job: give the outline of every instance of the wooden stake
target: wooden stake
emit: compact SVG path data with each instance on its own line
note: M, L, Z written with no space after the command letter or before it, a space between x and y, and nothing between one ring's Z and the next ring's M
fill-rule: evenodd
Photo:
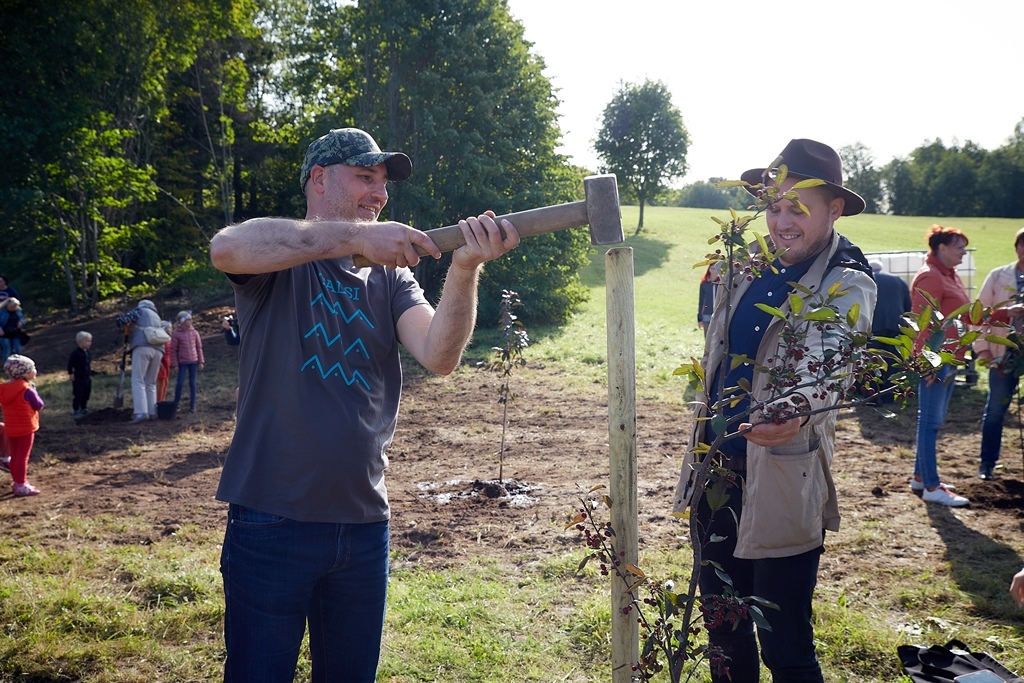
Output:
M606 254L606 291L610 468L609 494L611 499L610 519L615 533L613 540L616 551L625 554L617 558L621 563L638 564L637 452L636 431L634 288L633 254L631 248L612 248ZM612 628L612 683L633 683L632 667L639 659L639 632L636 609L623 613L632 600L622 579L612 574L611 594Z

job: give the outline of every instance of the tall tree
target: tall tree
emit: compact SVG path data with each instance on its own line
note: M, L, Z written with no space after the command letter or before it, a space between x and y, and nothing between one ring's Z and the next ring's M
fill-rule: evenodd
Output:
M963 216L996 215L988 212L991 207L986 205L986 194L979 182L979 169L985 166L990 153L969 141L962 146L947 147L938 139L916 148L907 159L895 160L885 169L884 176L889 198L890 212L900 215L943 216ZM987 201L992 202L993 197L989 193Z
M841 158L845 174L844 185L864 198L866 205L865 211L874 214L881 213L881 207L883 198L881 172L874 167L874 160L869 148L858 142L854 144L842 147L838 152Z
M170 74L189 70L202 43L227 36L253 12L251 0L55 0L43 4L16 0L0 5L0 59L0 129L6 132L20 172L3 177L5 194L3 227L16 233L24 260L17 263L19 274L32 273L34 301L94 305L101 298L159 277L166 254L153 249L153 147L160 130L173 129L164 91ZM63 263L63 273L51 266Z
M639 203L639 218L636 235L642 230L645 204L663 191L667 183L684 175L687 169L686 158L689 140L680 112L672 103L670 94L664 83L647 80L642 84L622 84L610 103L606 106L594 148L603 162L605 171L615 173L635 195Z
M308 16L314 23L298 33L290 69L306 107L309 139L332 127L357 126L371 132L383 147L407 152L415 163L412 179L389 187L388 217L425 229L453 223L463 217L490 209L499 213L576 199L581 191L578 172L554 151L561 135L556 120L557 102L540 58L532 54L521 24L512 18L504 0L364 0L357 5L336 7L334 1L312 3ZM564 319L585 294L578 275L590 245L582 231L565 231L526 240L516 252L487 266L481 284L481 321L486 325L496 318L502 288L520 292L524 318L557 322ZM421 263L416 275L432 297L439 293L448 260ZM338 93L338 97L318 98L317 93ZM314 63L301 56L304 52L317 57Z

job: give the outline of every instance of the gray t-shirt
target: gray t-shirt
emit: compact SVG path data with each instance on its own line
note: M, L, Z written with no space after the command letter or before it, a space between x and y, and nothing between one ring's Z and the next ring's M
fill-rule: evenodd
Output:
M240 329L239 394L235 435L227 456L216 498L303 522L368 523L389 519L390 514L383 474L388 462L385 451L394 436L402 382L396 324L401 315L415 305L429 305L409 269L354 268L350 258L311 262L283 271L253 276L232 276Z

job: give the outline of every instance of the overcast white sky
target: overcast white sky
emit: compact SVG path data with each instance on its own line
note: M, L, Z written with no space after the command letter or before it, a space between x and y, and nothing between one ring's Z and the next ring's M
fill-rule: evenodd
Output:
M598 164L591 147L604 109L622 82L640 83L647 78L666 83L690 136L687 183L715 176L735 178L744 170L770 163L791 138L813 138L837 148L859 142L869 148L878 167L938 138L947 146L971 141L989 150L1003 145L1024 115L1024 0L870 0L799 3L740 0L509 0L511 14L525 25L525 36L547 65L545 73L559 91L563 152L590 169Z

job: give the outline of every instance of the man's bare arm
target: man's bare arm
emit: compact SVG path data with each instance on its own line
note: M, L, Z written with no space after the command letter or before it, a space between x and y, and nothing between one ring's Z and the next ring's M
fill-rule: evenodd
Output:
M440 251L424 233L397 222L316 221L284 218L255 218L220 230L211 241L210 251L213 264L224 273L252 275L283 270L310 261L362 254L374 261L392 267L416 266L420 258L415 246L419 246L435 258L440 258Z

